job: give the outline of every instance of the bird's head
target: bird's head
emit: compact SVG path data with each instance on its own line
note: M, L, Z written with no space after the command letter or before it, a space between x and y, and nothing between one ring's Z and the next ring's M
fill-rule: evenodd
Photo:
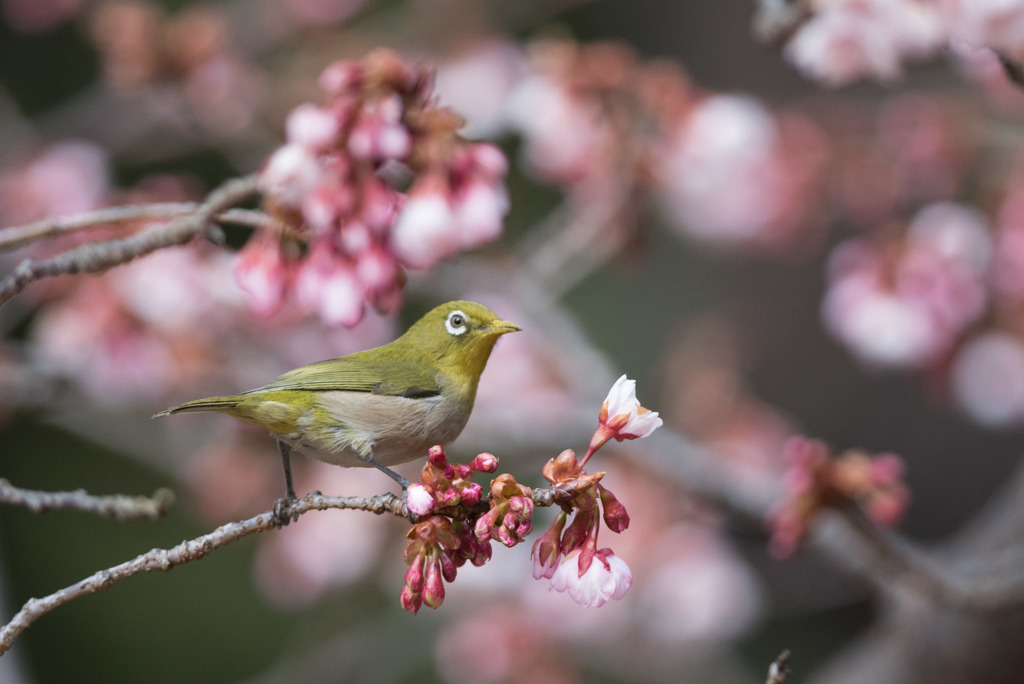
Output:
M403 342L407 342L421 352L435 369L453 381L471 383L474 388L485 367L494 345L498 338L507 333L522 330L519 326L499 318L492 310L481 304L464 300L457 300L440 305L426 314L403 335Z

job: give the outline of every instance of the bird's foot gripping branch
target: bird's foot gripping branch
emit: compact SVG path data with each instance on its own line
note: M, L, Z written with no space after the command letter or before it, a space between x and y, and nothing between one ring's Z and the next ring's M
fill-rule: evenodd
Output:
M406 504L410 513L421 518L409 532L405 558L409 567L401 593L402 606L415 614L423 604L437 609L445 598L444 581L453 582L459 568L468 561L479 567L492 558L491 540L497 540L509 548L518 544L532 531L534 507L556 505L561 509L546 532L535 542L532 550L534 578L549 579L553 589L566 593L581 606L598 607L610 600L622 598L633 582L630 567L609 548L597 548L600 521L616 534L628 528L630 518L623 504L602 483L605 472L588 473L582 466L602 445L613 439L620 441L648 436L663 423L656 412L646 410L636 401L635 382L622 376L615 384L601 408L599 424L584 460L578 460L574 451L568 448L544 465L542 473L551 486L540 490L521 485L511 474L501 473L491 480L488 500L481 501L482 486L470 480L476 472L495 473L499 459L484 452L467 464L450 463L442 446L433 447L421 474L421 481L408 488Z

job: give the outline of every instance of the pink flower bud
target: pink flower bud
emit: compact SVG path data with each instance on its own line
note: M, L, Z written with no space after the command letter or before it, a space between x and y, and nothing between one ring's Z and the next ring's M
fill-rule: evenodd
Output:
M336 61L324 69L319 78L319 86L330 95L340 95L354 93L363 86L364 67L361 63L350 61Z
M501 526L497 528L498 539L501 543L510 548L514 546L520 541L507 526Z
M335 114L329 110L307 103L298 106L291 112L286 121L286 137L289 143L294 143L316 150L323 150L329 148L337 142L340 132L340 122Z
M426 566L426 572L425 583L422 595L422 599L425 604L433 609L437 609L443 602L445 596L445 592L441 570L440 561L435 559Z
M480 501L482 496L482 486L477 483L470 483L462 489L461 495L463 503L467 505L474 505Z
M411 613L416 614L422 604L421 594L410 590L408 586L403 586L400 595L400 599L403 609Z
M354 326L362 319L366 294L362 285L357 279L353 270L347 265L339 265L328 275L323 284L319 312L321 319L328 324L339 324L348 327Z
M468 479L472 476L473 472L472 468L468 465L464 464L457 464L456 467L456 473L458 478L464 479Z
M498 466L498 459L492 454L484 452L479 454L471 463L470 465L474 470L485 473L492 473L496 471Z
M392 253L380 245L374 245L362 251L357 257L356 270L359 279L368 290L375 291L386 289L394 284L398 275L398 264Z
M412 139L407 128L403 125L395 123L381 125L377 131L376 147L381 159L402 160L410 153Z
M871 481L877 485L883 485L898 482L902 479L904 471L904 461L898 456L891 453L883 453L875 456L871 459L870 474Z
M302 216L318 235L322 236L333 233L341 216L350 210L354 199L352 189L346 185L324 179L303 197L301 206Z
M887 492L878 494L870 499L867 505L867 514L873 521L882 526L889 527L895 526L902 520L909 502L909 491L902 488L894 492Z
M446 479L450 480L454 480L456 476L456 470L454 465L450 464L446 464L443 469L443 475Z
M480 541L475 548L475 554L470 558L470 562L475 566L479 567L482 566L492 558L492 548L489 541Z
M534 508L533 501L527 497L521 496L513 496L509 501L509 509L515 516L517 520L527 520L532 517Z
M457 573L457 566L453 559L446 553L442 553L440 559L442 576L445 581L452 582L456 579Z
M451 487L446 489L442 495L440 501L442 506L454 506L459 504L461 500L460 492L456 489Z
M427 515L433 511L435 506L434 496L424 485L417 483L410 484L406 492L406 504L410 512L418 516L422 516Z
M280 248L279 240L273 234L258 234L247 243L241 252L234 271L236 281L241 289L248 295L250 307L256 316L271 316L282 308L286 299L290 277L289 269Z
M487 541L491 539L492 531L499 509L495 508L478 518L474 527L474 533L477 539L481 541Z
M599 484L600 498L603 510L603 518L607 527L618 534L629 527L630 520L629 516L625 508L611 492Z
M475 172L491 180L504 177L508 169L508 163L504 154L497 146L487 143L479 143L472 145L469 149Z
M431 464L440 469L444 468L448 463L446 453L443 447L444 446L437 445L430 447L428 453L428 459Z
M542 577L549 578L553 575L558 560L561 556L560 539L567 517L566 512L560 512L544 534L534 543L531 554L533 561L533 575L536 580Z
M400 213L392 231L391 239L394 252L403 263L412 268L427 268L456 252L459 246L459 238L454 214L449 203L446 186L436 183L432 183L428 180L420 183L406 202Z
M400 195L375 176L371 176L363 182L361 196L361 218L376 236L381 237L389 231L395 219L399 204Z
M532 574L535 579L547 578L550 579L554 573L560 554L557 548L557 544L552 545L544 536L535 542L531 553L531 557L533 561Z
M405 586L415 593L421 592L424 585L424 553L418 553L413 559L411 564L405 575Z
M321 177L321 168L315 155L309 148L295 144L288 144L276 150L267 160L260 172L258 183L261 191L265 194L274 196L284 205L295 207L300 206L304 197L314 189Z

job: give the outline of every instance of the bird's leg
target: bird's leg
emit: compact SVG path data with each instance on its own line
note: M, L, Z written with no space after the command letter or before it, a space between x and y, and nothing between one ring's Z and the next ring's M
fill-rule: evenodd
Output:
M292 503L296 501L297 497L294 491L291 471L290 466L290 456L291 446L281 440L277 441L282 460L286 482L286 496L278 499L274 504L273 513L274 521L279 527L287 525L292 519L297 520L298 516L292 517L286 514Z
M367 447L354 449L360 459L376 468L398 483L402 488L404 494L411 482L391 469L375 460L372 454L372 448Z

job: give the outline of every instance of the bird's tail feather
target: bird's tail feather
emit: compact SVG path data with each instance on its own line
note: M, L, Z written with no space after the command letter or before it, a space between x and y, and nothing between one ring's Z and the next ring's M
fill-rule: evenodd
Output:
M238 398L229 396L227 397L213 397L194 400L172 407L157 413L152 417L157 417L180 413L191 412L216 411L233 408L238 405Z

